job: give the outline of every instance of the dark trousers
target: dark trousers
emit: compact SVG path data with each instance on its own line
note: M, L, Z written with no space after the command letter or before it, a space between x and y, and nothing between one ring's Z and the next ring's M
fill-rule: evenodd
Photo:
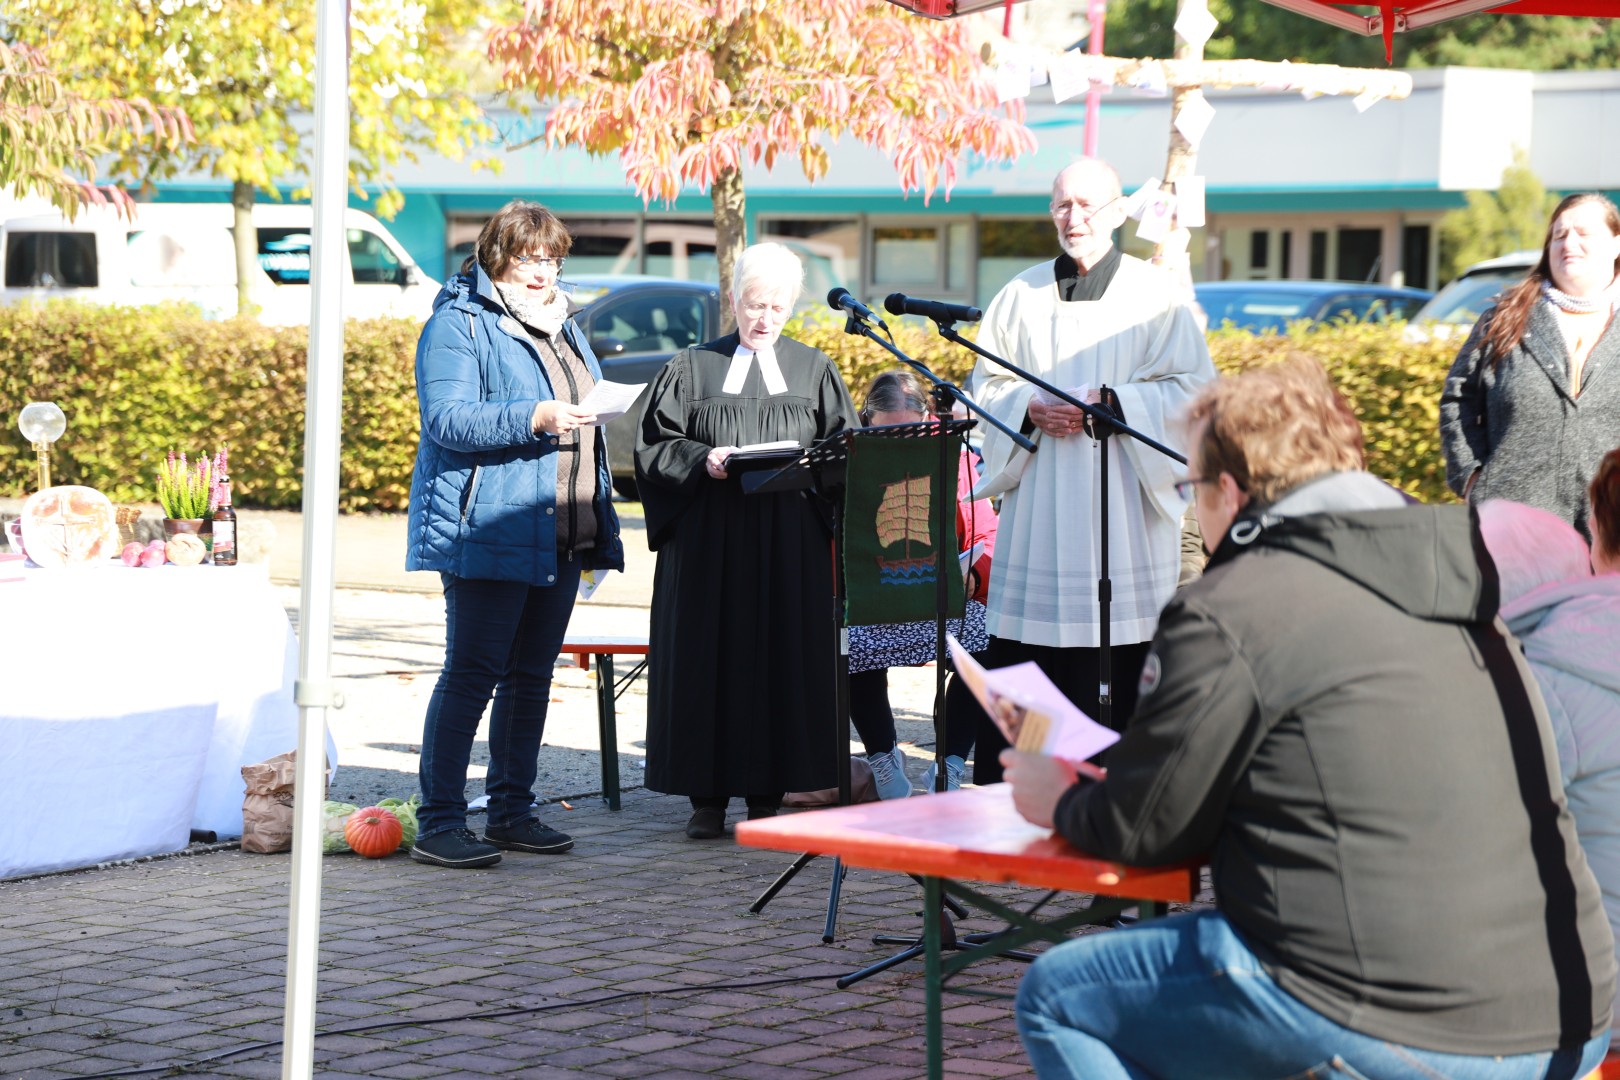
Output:
M577 593L581 564L559 561L556 584L541 587L519 582L471 579L442 574L446 611L446 658L426 712L419 773L423 804L418 813L421 837L466 825L466 780L472 745L481 719L493 696L489 725L488 824L499 829L527 819L534 801L533 788L555 664Z
M850 674L849 679L850 707L851 719L867 753L884 752L894 749L896 739L895 722L888 696L887 668ZM972 694L953 673L947 684L945 703L946 723L945 754L965 758L974 750L978 718L987 720Z
M1033 660L1059 689L1085 713L1095 719L1099 713L1099 664L1102 650L1095 648L1042 646L991 636L983 663L986 668L998 668ZM1114 730L1123 731L1135 709L1141 672L1151 645L1150 641L1124 645L1113 645L1110 651L1112 718ZM998 752L1008 744L986 716L987 733L981 734L975 759L974 782L981 784L998 782L1003 778ZM1095 759L1102 764L1107 752ZM986 739L993 739L994 752Z

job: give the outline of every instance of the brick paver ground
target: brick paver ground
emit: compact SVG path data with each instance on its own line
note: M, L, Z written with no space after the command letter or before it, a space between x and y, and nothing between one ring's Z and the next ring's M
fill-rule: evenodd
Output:
M870 943L872 933L917 930L921 889L903 876L852 869L846 879L836 942L820 941L832 864L818 859L756 918L745 909L790 857L683 837L686 800L634 791L615 815L594 800L570 812L547 806L544 817L577 837L576 851L559 857L510 854L490 870L454 872L421 866L400 855L372 862L350 854L325 858L316 1066L320 1077L730 1077L786 1080L832 1076L873 1080L921 1076L924 1064L921 967L917 961L840 991L833 980L892 951ZM22 1080L103 1075L278 1077L290 857L228 851L0 883L0 1076ZM948 1073L982 1078L1030 1075L1006 1002L947 997ZM1013 990L1022 966L996 959L969 970L964 983ZM1003 898L1034 894L997 888ZM977 917L965 929L989 929Z
M400 854L378 862L347 855L325 858L316 1072L320 1077L608 1077L908 1080L924 1073L922 965L915 961L841 991L833 980L893 951L870 943L873 932L920 932L920 889L906 877L853 869L845 881L836 942L821 943L831 862L819 859L755 918L746 907L791 857L684 838L687 803L638 789L643 685L619 702L625 810L611 814L594 798L543 808L543 818L577 837L577 849L562 857L509 854L492 870L457 872L419 866ZM232 850L0 883L0 1080L103 1076L280 1077L290 859ZM340 634L334 656L350 705L330 719L341 745L338 789L357 798L414 791L423 698L443 642L442 603L430 595L339 592ZM947 998L947 1073L961 1078L1030 1076L1005 1000ZM592 791L597 774L594 700L588 679L559 670L539 789L550 793ZM585 632L644 633L652 560L639 542L627 542L633 565L575 613ZM398 567L403 522L349 516L340 521L339 569ZM933 677L925 671L907 692L905 677L890 680L903 739L925 753ZM962 984L1012 991L1022 965L995 959L968 970ZM277 551L294 572L301 530L295 515L281 515ZM397 573L376 583L403 590L432 576ZM1027 891L987 888L1002 900L1035 896ZM1065 896L1046 909L1049 914L1085 901ZM981 916L963 930L995 928Z

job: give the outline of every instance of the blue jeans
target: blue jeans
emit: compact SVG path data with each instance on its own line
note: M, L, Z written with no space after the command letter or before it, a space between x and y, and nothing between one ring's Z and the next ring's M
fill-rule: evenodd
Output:
M419 773L423 804L417 814L422 838L466 826L466 779L473 741L484 711L493 697L489 726L490 763L486 784L489 827L507 827L530 817L538 757L549 700L553 671L574 604L581 570L580 562L559 561L555 584L535 587L522 582L471 579L442 574L446 612L446 659L426 712Z
M1397 1045L1339 1026L1280 989L1218 911L1202 911L1075 939L1049 950L1026 974L1017 996L1017 1024L1039 1078L1213 1080L1522 1080L1583 1077L1599 1064L1607 1050L1608 1033L1591 1040L1581 1051L1542 1052L1503 1057L1450 1054Z

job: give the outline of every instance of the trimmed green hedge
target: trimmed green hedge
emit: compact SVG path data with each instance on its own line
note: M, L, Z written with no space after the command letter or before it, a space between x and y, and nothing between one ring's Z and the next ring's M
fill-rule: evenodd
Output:
M32 451L15 427L16 412L29 400L55 400L67 415L68 429L51 454L53 482L86 484L105 492L116 503L154 501L156 463L172 449L194 455L229 446L234 498L239 505L294 510L302 501L304 402L308 341L307 328L268 328L250 320L206 321L188 307L116 308L59 302L0 309L0 418L8 434L0 439L0 495L19 496L33 489ZM413 362L418 323L402 320L351 321L346 332L340 506L345 510L402 510L406 505L418 434Z
M1402 340L1403 322L1391 325L1341 324L1308 331L1302 327L1287 335L1268 334L1260 336L1229 329L1209 334L1211 353L1220 372L1235 373L1281 360L1297 350L1317 357L1354 406L1365 432L1368 470L1428 503L1457 501L1445 484L1445 468L1439 433L1439 398L1460 342L1432 341L1420 344Z
M184 307L112 308L61 302L0 309L0 496L20 497L33 489L33 455L14 425L19 408L30 400L55 400L68 415L68 431L52 451L53 481L94 486L119 503L153 501L156 462L172 448L194 454L230 446L234 495L241 506L293 510L301 504L307 329L263 327L252 321L210 322ZM1426 501L1448 500L1438 439L1438 395L1455 346L1404 342L1398 326L1352 325L1258 337L1231 330L1210 334L1217 368L1231 373L1274 361L1297 349L1316 354L1355 403L1366 429L1371 470ZM351 321L346 330L340 507L346 511L403 511L419 432L412 363L419 324L403 320ZM843 333L840 325L816 319L790 325L788 333L835 356L857 398L875 375L898 364L878 345ZM928 328L909 324L895 327L896 345L954 382L966 378L975 357Z

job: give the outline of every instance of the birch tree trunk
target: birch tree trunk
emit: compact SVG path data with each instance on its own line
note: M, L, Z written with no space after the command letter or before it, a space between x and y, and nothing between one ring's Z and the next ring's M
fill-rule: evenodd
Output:
M732 304L731 285L735 265L746 246L746 202L741 169L723 169L717 176L711 188L716 236L716 250L721 300L720 325L722 333L729 333L736 325Z
M258 241L253 220L253 210L256 193L253 184L238 180L232 183L233 229L238 299L238 317L257 317L259 309L252 295L252 284L257 276Z

